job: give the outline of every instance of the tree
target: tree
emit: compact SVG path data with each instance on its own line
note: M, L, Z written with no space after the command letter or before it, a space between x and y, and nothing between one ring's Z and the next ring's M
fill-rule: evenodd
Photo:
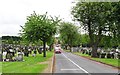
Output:
M100 42L103 36L103 35L107 35L108 32L111 33L113 29L109 28L111 27L111 23L114 24L107 18L109 17L111 19L109 16L112 15L113 9L113 8L110 2L99 2L101 3L97 2L86 3L84 2L77 2L76 7L75 5L72 9L72 14L75 20L79 21L81 26L83 26L83 28L87 31L88 31L89 36L90 40L90 43L92 47L92 57L97 57L97 49Z
M113 36L115 43L119 45L120 47L120 38L119 40L120 36L120 21L119 23L120 19L120 0L119 2L115 2L111 3L111 5L113 9L110 16L108 18L112 23L110 29L113 35Z
M84 45L89 45L89 40L90 42L89 36L86 34L81 34L81 44Z
M60 37L62 41L63 44L64 42L65 46L69 46L70 47L70 51L71 53L71 48L75 43L77 39L78 38L76 38L78 33L78 29L74 24L67 22L62 22L60 26L60 31L59 29L60 33Z
M2 41L3 39L5 43L12 44L19 44L21 40L21 37L17 36L2 36Z
M46 42L48 42L51 37L56 33L56 27L59 21L60 21L57 16L56 18L55 16L55 19L52 17L49 18L47 15L47 13L46 13L42 15L36 14L34 11L34 13L27 17L27 22L26 22L24 27L21 28L23 28L22 32L23 30L23 35L21 36L23 36L30 42L34 42L40 40L43 42L43 57L46 57Z
M52 51L52 48L55 41L54 42L55 37L52 37L48 39L50 40L46 43L49 45L49 50Z

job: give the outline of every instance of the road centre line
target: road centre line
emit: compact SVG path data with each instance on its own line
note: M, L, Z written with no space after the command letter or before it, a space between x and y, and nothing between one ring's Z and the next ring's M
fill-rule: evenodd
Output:
M74 62L70 59L64 54L62 52L63 56L64 56L71 62L80 69L89 75L90 75L92 74L88 74L90 73L84 69Z
M63 70L81 70L79 69L60 69Z

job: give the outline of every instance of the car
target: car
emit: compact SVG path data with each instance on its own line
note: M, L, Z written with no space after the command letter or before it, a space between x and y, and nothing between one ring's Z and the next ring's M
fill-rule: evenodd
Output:
M56 47L59 47L59 45L56 45Z
M56 55L57 54L61 54L61 50L57 49L59 50L55 50Z
M61 49L59 47L55 47L55 53L57 54L61 54Z

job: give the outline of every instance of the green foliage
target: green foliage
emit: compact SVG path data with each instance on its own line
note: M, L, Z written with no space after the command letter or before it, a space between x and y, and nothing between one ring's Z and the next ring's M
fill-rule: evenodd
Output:
M119 44L117 42L116 38L112 38L111 36L103 36L103 37L99 45L100 47L104 47L105 49L114 47L115 49Z
M93 2L89 3L84 3L78 2L74 8L73 6L72 13L73 17L74 15L75 20L79 21L83 27L84 29L88 31L89 35L91 35L90 39L92 40L90 41L96 42L96 41L98 37L98 41L102 33L102 31L106 31L106 26L109 26L107 25L108 21L106 19L110 12L110 7L111 7L109 3L101 3L103 2L99 3L95 2L91 3ZM99 36L94 36L94 34L97 35Z
M22 37L29 41L29 42L33 42L34 43L39 41L40 39L43 43L43 54L44 52L43 56L46 57L46 42L50 41L50 38L54 35L55 35L57 29L57 25L60 20L59 21L58 17L55 17L55 18L47 16L47 13L46 13L42 15L36 14L34 11L34 13L27 17L27 21L24 26L24 27L21 28L23 29L22 32L23 32Z
M78 27L71 23L67 22L63 22L62 24L61 22L60 29L60 37L61 39L63 44L66 44L71 47L75 45L78 45L78 39L80 39L80 36L78 32ZM79 40L79 42L80 42L80 41Z
M120 2L114 2L116 3L111 3L113 10L111 16L110 14L110 18L107 18L113 22L113 23L110 28L112 33L113 33L113 35L114 39L119 46L120 46L120 38L119 40L120 36L120 21L119 23L120 19Z
M46 43L49 45L54 44L55 40L54 39L56 38L52 37L48 39L50 40Z
M20 44L20 40L21 42L22 38L18 36L2 36L2 39L1 39L3 43L10 44Z
M89 44L89 41L90 43L89 35L85 34L81 34L81 43L84 44Z
M39 40L46 41L56 33L56 26L59 21L57 17L56 17L55 21L53 18L49 19L47 15L47 13L42 15L39 15L38 13L38 15L34 12L35 13L31 14L32 15L27 17L27 22L26 22L24 27L23 28L23 33L24 31L23 37L30 41L31 42L35 42L33 41Z
M81 2L79 1L75 4L77 5L73 7L72 10L72 14L75 20L79 21L81 26L85 29L84 30L88 31L89 36L91 45L93 48L93 50L94 58L97 54L96 55L97 47L100 43L103 37L103 35L110 36L113 38L116 38L117 36L116 42L117 43L118 43L117 41L120 41L118 39L120 31L119 31L120 26L118 26L119 24L118 18L120 17L119 14L119 10L118 10L119 8L117 7L120 7L120 3L119 5L120 2L116 3L118 2L115 3L111 2L92 2L86 3L88 2ZM109 39L108 41L110 41Z

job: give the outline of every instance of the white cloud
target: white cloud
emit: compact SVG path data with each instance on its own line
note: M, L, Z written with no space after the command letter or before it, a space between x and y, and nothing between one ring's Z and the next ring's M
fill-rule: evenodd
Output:
M48 12L48 14L54 16L59 16L59 14L62 19L63 17L65 21L71 21L70 12L72 4L71 4L73 0L1 0L0 3L0 36L5 35L17 35L20 29L21 29L20 26L20 25L24 25L24 24L26 20L26 16L30 15L30 14L34 12L32 11L36 11L36 13L41 14L46 13L44 12Z

